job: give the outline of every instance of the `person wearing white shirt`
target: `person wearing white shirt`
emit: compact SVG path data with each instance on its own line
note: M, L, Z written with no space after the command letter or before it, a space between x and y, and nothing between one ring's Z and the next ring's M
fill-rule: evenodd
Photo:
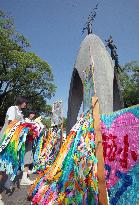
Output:
M16 101L16 105L9 107L7 111L4 125L1 131L0 132L0 143L2 140L2 138L5 131L8 125L11 121L18 120L23 120L22 108L23 109L25 109L27 106L27 99L23 97L17 97ZM11 190L12 190L12 184L11 186L10 176L8 176L8 178L5 183L4 186L6 189ZM1 181L3 176L1 172L0 171L0 179Z
M30 110L27 118L25 118L25 121L28 122L34 122L34 118L36 114L36 112L31 110Z
M22 97L17 97L16 101L16 105L9 107L7 111L4 125L1 131L0 132L0 142L2 139L3 134L7 127L10 122L16 120L23 120L24 118L23 119L22 109L25 109L27 106L27 102L26 98Z

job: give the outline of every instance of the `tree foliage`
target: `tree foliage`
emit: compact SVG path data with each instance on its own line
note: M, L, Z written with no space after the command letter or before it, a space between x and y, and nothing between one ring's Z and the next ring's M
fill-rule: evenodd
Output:
M122 67L123 72L120 72L120 79L121 83L122 91L124 102L125 107L128 107L134 105L139 104L139 64L135 61L133 61L126 64Z
M35 54L29 51L30 49L30 44L26 38L21 34L18 33L15 28L14 23L12 18L8 16L2 11L0 11L0 105L1 119L3 119L8 106L12 105L14 102L17 95L26 96L30 100L33 109L37 110L39 114L44 113L42 114L48 113L47 114L51 111L51 107L46 104L46 99L50 99L54 94L56 88L54 84L54 79L52 71L50 65Z
M46 127L47 129L51 128L51 117L47 117L49 118L43 118L42 122ZM64 117L63 120L63 130L66 130L67 128L67 118ZM59 127L57 128L61 128L61 124L57 126Z
M66 130L67 130L67 118L64 117L63 120L63 129Z
M43 118L42 122L45 126L48 131L51 127L51 118L49 117L47 118Z

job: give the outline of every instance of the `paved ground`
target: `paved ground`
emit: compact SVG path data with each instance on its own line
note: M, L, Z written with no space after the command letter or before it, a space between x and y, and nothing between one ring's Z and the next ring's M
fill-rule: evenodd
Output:
M1 188L1 192L2 190L1 196L2 194L2 200L4 201L4 205L29 205L31 204L29 200L28 202L27 195L27 194L29 186L20 186L21 175L17 177L14 183L14 187L15 189L13 193L12 194L10 193L6 193L6 191L2 189L2 185ZM34 179L38 176L34 175L30 175L32 176L29 178Z

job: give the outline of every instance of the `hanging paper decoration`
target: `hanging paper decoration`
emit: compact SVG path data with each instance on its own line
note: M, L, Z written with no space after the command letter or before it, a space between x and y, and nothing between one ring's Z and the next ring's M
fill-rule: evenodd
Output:
M62 101L59 100L57 101L54 103L53 102L52 109L52 115L51 122L51 126L55 126L61 124L62 124L63 120L63 114L62 105Z
M83 72L83 93L84 91L83 100L83 110L85 113L88 109L89 111L92 106L92 98L94 95L94 89L93 74L93 65L90 65L90 67L87 67Z
M114 205L129 204L137 205L139 198L139 140L139 105L133 107L124 109L110 114L101 115L101 122L103 142L104 154L106 174L107 186L109 194L110 205Z
M61 129L60 129L55 132L55 131L48 132L48 136L44 144L42 138L44 137L38 138L38 143L37 141L36 148L37 148L34 157L34 169L33 167L34 172L39 171L39 172L43 171L46 167L47 166L52 164L56 158L60 149L61 144L62 140L62 134Z
M0 144L0 171L5 171L7 175L9 175L11 176L11 180L15 180L14 179L17 174L18 169L19 171L19 168L20 166L23 171L24 167L24 163L25 145L25 141L28 140L33 140L37 138L38 137L41 130L39 124L35 123L29 123L22 121L12 121L8 126L2 138L2 140Z
M39 169L38 167L40 166L40 161L41 155L43 148L44 140L45 136L46 138L45 133L43 129L40 133L38 139L37 137L35 141L34 139L33 150L33 166L34 164L33 169L32 171L35 172ZM42 167L40 168L41 170L42 168Z
M97 160L95 156L94 132L93 125L93 121L91 115L87 114L81 119L77 123L72 129L65 142L62 146L58 155L51 167L47 167L43 174L37 179L35 184L33 185L31 190L32 200L33 204L65 204L98 204L98 194L97 171Z
M41 176L37 179L30 192L32 197L32 201L34 205L49 204L53 204L57 205L64 204L98 204L98 193L97 170L97 160L95 156L95 148L94 137L93 122L91 114L87 114L78 121L71 131L60 151L56 159L52 165L47 167L46 168ZM107 186L109 197L109 205L134 204L138 204L139 188L138 172L139 168L139 105L133 107L124 109L113 113L101 115L101 126L103 141L104 154L106 177Z

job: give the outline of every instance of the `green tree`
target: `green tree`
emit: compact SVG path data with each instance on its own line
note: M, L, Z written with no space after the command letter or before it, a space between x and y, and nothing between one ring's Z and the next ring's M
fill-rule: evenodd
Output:
M0 110L1 120L3 120L7 107L13 104L17 95L26 96L30 101L32 105L32 109L35 109L39 114L43 114L51 112L51 107L46 103L46 99L50 99L54 94L56 88L54 84L54 79L52 71L50 65L32 52L30 52L30 45L27 39L21 34L16 31L13 19L5 14L3 11L0 11Z
M63 120L63 126L64 130L67 130L67 118L64 117Z
M51 117L46 117L48 118L43 118L42 122L46 127L47 129L51 128ZM63 129L66 130L67 128L67 118L64 117L63 120ZM61 125L58 125L58 128L61 128Z
M45 126L47 129L51 128L51 118L49 117L47 118L43 118L42 122Z
M120 72L120 78L122 90L123 100L124 98L124 103L125 107L128 107L134 105L139 104L139 64L135 61L133 61L126 64L122 67L123 72Z

